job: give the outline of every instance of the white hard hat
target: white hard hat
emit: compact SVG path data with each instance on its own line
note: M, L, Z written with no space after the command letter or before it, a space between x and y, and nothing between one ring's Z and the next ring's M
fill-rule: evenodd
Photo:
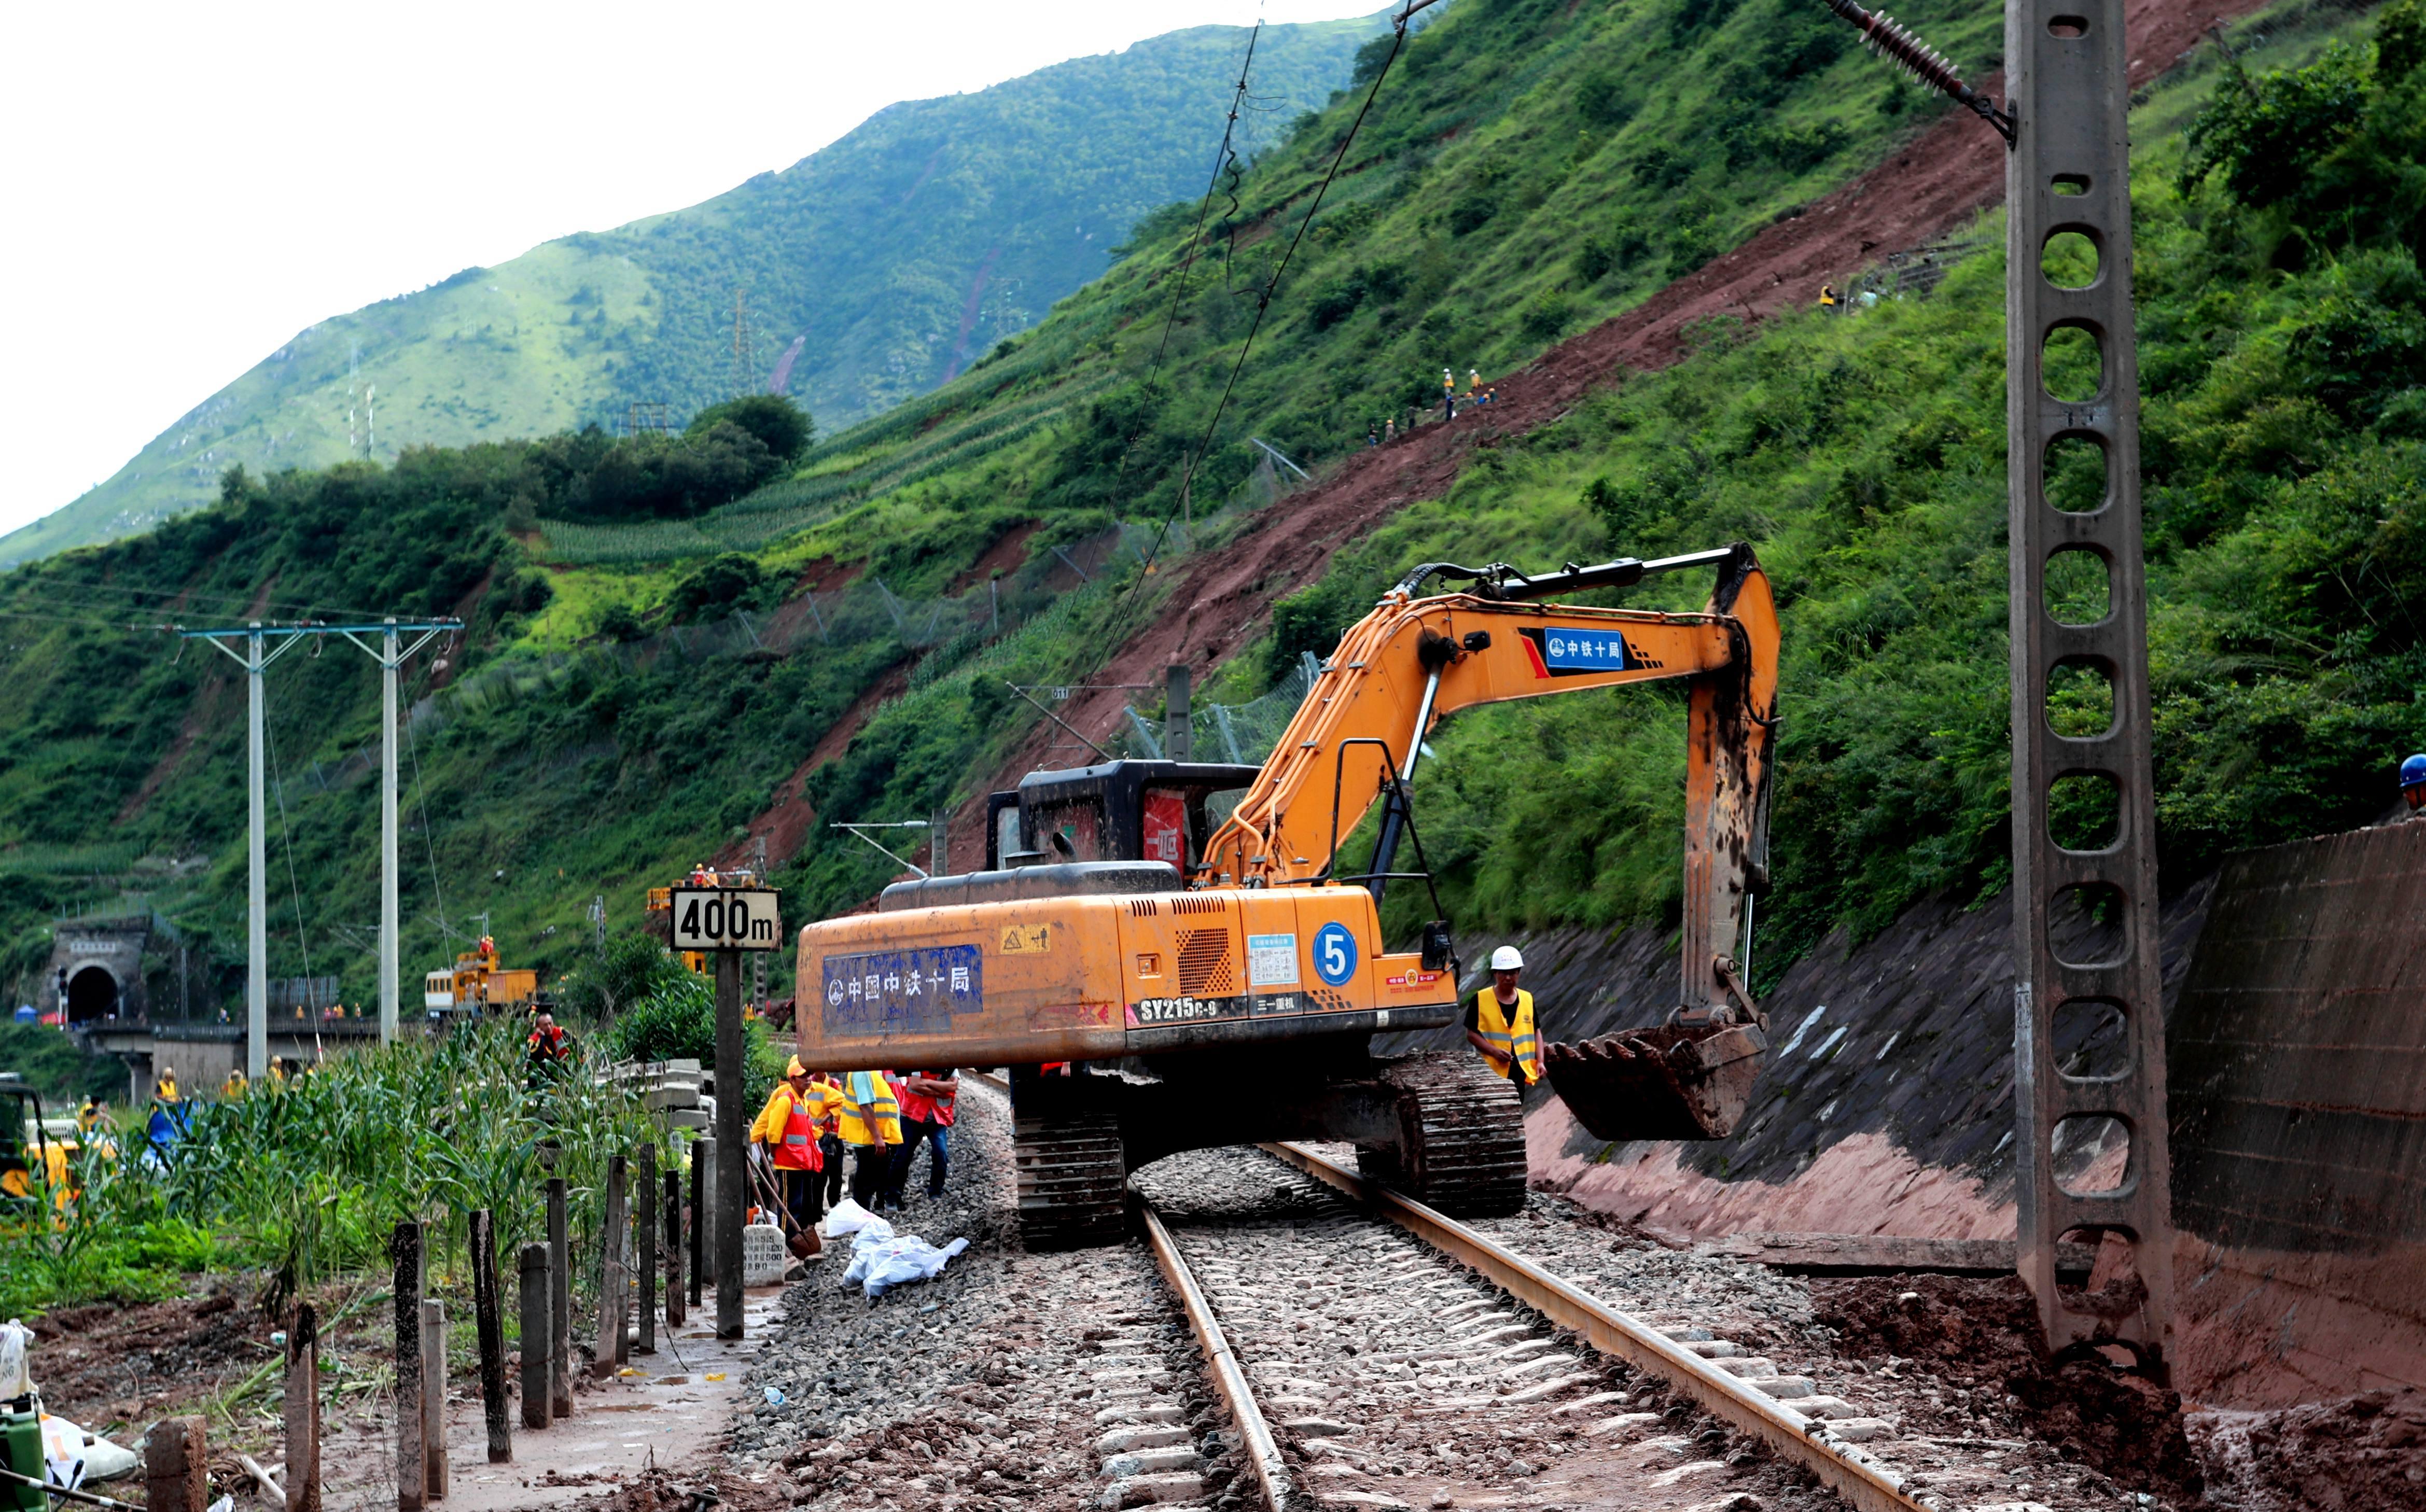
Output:
M1495 972L1522 970L1525 964L1521 954L1516 947L1504 945L1495 950L1491 958L1490 969Z

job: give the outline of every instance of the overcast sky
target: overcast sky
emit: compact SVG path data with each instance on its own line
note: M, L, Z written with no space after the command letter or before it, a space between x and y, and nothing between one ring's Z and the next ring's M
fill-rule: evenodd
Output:
M1378 11L1383 0L935 0L550 4L424 0L411 6L245 1L218 5L11 6L0 72L0 271L9 308L0 381L0 532L51 511L113 473L152 437L313 321L429 283L469 265L495 265L548 239L693 203L814 152L892 101L965 91L1187 25L1329 19Z

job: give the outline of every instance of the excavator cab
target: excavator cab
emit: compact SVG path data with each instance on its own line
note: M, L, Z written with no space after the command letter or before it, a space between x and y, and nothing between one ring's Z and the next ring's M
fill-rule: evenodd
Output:
M1015 791L990 794L987 816L987 871L1093 861L1157 861L1178 869L1184 877L1197 869L1205 842L1262 769L1253 765L1155 760L1117 760L1089 767L1029 773Z

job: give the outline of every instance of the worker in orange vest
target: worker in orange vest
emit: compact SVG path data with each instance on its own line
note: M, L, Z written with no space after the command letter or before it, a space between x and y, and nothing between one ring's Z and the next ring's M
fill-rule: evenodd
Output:
M784 1206L799 1231L812 1234L822 1213L821 1201L823 1159L818 1141L817 1117L820 1101L801 1062L795 1055L787 1064L784 1080L777 1085L750 1130L750 1139L766 1147Z

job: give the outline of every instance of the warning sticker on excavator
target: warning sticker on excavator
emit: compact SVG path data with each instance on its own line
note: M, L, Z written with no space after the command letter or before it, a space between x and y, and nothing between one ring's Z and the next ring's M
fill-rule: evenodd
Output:
M1295 986L1299 981L1297 935L1293 933L1250 934L1247 938L1248 973L1250 988Z
M1625 670L1638 663L1621 632L1613 629L1549 626L1519 628L1537 678L1601 674Z
M1048 954L1050 948L1049 925L1040 925L1032 927L1013 925L1004 927L999 947L1002 954Z

